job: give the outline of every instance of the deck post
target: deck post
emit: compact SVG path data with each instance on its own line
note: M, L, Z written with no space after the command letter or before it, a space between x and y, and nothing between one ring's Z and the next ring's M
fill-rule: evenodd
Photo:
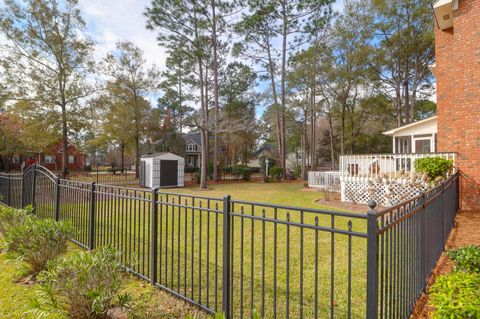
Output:
M366 318L371 319L376 319L378 316L378 253L377 222L377 218L375 208L377 205L373 199L368 202L370 209L367 213L367 231L368 235L367 244L367 297Z

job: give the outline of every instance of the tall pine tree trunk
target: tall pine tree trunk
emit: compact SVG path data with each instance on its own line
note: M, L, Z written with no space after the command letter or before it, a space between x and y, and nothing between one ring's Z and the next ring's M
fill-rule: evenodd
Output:
M123 174L125 167L124 168L125 161L125 142L123 141L121 141L121 171Z
M333 125L332 118L330 113L329 111L328 118L330 131L329 133L330 147L331 165L331 169L334 170L335 170L335 155L334 144Z
M219 94L218 71L218 65L217 46L216 23L216 7L215 0L211 0L213 29L212 32L213 63L214 83L214 94L215 112L215 116L214 120L215 122L214 126L215 130L214 135L213 163L213 180L216 181L218 180L218 161L219 127Z
M278 98L276 87L275 74L275 70L271 54L271 52L269 44L267 44L268 64L268 66L270 78L272 90L273 99L275 108L276 126L276 137L279 154L279 155L282 153L281 132L280 116ZM268 171L267 174L268 176Z
M286 169L285 130L285 120L286 98L286 66L287 44L287 30L288 28L287 23L288 23L286 14L287 6L286 0L282 1L283 22L282 31L282 35L281 72L281 109L280 116L281 114L280 123L280 134L281 144L280 151L281 149L280 160L281 166L284 172L284 177L286 173Z

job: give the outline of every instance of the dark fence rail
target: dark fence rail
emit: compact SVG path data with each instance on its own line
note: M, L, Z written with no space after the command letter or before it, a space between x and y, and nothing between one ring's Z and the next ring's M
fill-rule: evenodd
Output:
M91 183L92 182L111 185L122 186L138 186L140 181L136 177L134 171L130 171L126 170L122 172L123 171L119 171L101 170L93 169L89 171L70 171L68 177L69 180ZM60 171L56 174L60 175Z
M376 251L368 265L370 273L368 280L369 295L371 299L369 303L368 318L408 318L415 306L416 302L425 289L427 281L440 257L447 239L453 227L458 205L458 174L456 174L435 188L415 198L379 212L369 214L369 228L376 232L376 237L369 242L369 249Z
M383 211L358 214L235 200L228 197L214 198L164 192L157 189L142 189L108 185L100 183L61 179L41 166L32 166L22 174L0 174L0 193L3 204L18 208L31 205L39 217L70 221L76 231L72 240L83 248L92 249L97 246L110 245L122 252L121 263L130 272L210 313L224 311L228 318L251 317L255 312L266 318L366 318L406 318L410 313L443 249L444 243L452 227L458 205L458 175L451 177L446 183L419 197Z

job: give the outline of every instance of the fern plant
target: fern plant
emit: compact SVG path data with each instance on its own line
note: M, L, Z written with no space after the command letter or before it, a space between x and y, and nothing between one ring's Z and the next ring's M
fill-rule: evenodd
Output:
M6 233L4 241L4 247L9 254L14 257L24 261L29 265L29 273L34 276L46 268L48 262L56 258L67 251L68 238L72 233L72 229L69 223L63 222L59 222L49 219L42 219L26 218L23 224L10 228Z
M120 254L111 247L104 247L88 252L80 251L66 257L50 263L47 270L39 275L41 283L37 292L37 296L32 302L33 312L38 318L53 315L62 315L74 319L102 319L111 318L113 309L118 307L122 308L127 307L130 301L130 295L126 293L121 293L123 282L122 268L118 261Z

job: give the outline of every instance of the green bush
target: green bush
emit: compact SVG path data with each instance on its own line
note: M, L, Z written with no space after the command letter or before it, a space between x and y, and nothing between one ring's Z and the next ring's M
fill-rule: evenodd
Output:
M109 247L103 247L89 252L79 251L69 256L50 263L47 270L39 275L41 283L37 292L37 296L32 302L35 314L39 317L44 317L54 314L75 319L90 319L109 318L111 310L117 307L125 307L130 300L130 295L119 293L124 283L120 265L118 261L120 256L117 251Z
M60 255L66 252L68 236L72 234L71 226L67 223L63 222L56 222L50 219L39 219L27 218L23 224L10 228L6 234L4 244L7 251L12 255L26 262L29 267L30 274L35 275L46 268L48 262L54 259Z
M192 177L192 182L194 183L198 183L196 184L200 183L201 176L199 172L195 173L194 173Z
M4 206L0 206L0 235L5 236L8 230L21 225L24 224L27 219L30 218L32 211L31 206L24 209L17 209L11 208Z
M432 286L430 290L430 302L435 307L435 311L433 318L441 319L446 318L452 319L469 318L480 318L480 275L477 273L472 273L461 271L457 271L446 275L438 277L436 281Z
M262 170L261 167L249 167L249 168L252 174L253 173L261 173Z
M199 172L199 167L195 167L185 166L184 171L186 173L195 173Z
M271 178L277 180L275 181L280 181L283 175L283 169L280 167L273 167L269 168L269 175Z
M455 264L457 270L477 273L480 274L480 246L472 245L453 250L447 252L447 256L453 260Z
M232 174L233 166L225 166L223 169L224 174Z
M232 173L236 178L240 178L245 181L249 181L251 177L251 170L248 166L242 165L238 165L233 167L232 168Z
M301 167L302 166L299 165L295 166L293 174L295 178L302 178L303 180L303 177L301 173Z
M416 172L422 173L426 173L430 179L430 180L435 181L439 176L445 178L448 172L452 171L453 165L453 161L445 159L441 157L431 157L427 158L422 158L415 160L414 165Z

